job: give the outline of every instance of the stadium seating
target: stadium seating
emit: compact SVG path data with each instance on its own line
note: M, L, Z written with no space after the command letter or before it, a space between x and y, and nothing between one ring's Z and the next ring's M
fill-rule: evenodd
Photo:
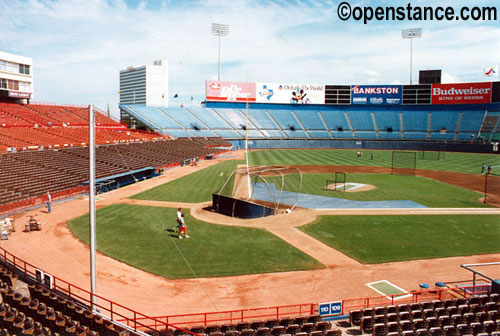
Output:
M13 285L17 279L17 275L5 267L0 265L0 295L2 299L0 306L0 328L5 335L25 335L50 336L54 335L75 336L133 336L138 334L134 330L112 321L98 313L92 311L84 304L59 292L55 292L32 280L28 284L28 296L15 291ZM265 320L240 321L233 324L219 324L197 325L190 327L185 327L187 331L197 334L211 336L340 336L342 332L338 329L332 329L330 322L321 320L321 316L314 314L290 317L272 318ZM180 329L174 329L170 328L164 332L166 336L184 336L191 335Z
M372 112L368 110L358 110L354 111L347 111L347 115L354 130L357 131L372 131L376 129L373 118Z
M24 105L9 103L0 103L0 151L8 151L45 148L55 148L88 145L88 108L82 107L35 104ZM156 133L132 131L128 129L123 125L109 118L96 109L96 144L102 144L154 140L167 137ZM211 137L215 135L210 133Z
M255 125L259 128L263 130L275 130L279 129L278 125L277 124L271 117L269 113L265 110L248 110L249 120Z
M292 112L288 110L268 110L268 112L276 123L278 124L281 129L286 130L294 129L297 130L303 130L303 128L300 124L298 120Z
M392 106L386 109L378 108L371 109L338 107L300 109L295 106L288 109L270 109L266 106L261 108L253 106L247 110L242 104L242 109L228 108L211 108L195 107L179 108L151 107L131 105L120 105L121 109L152 129L174 137L205 136L221 136L231 140L241 140L247 136L246 128L250 139L332 139L403 140L469 141L478 137L486 112L482 110L464 110L428 109L412 106L404 109Z
M294 110L293 112L298 118L306 130L327 130L325 123L322 119L321 115L319 111L312 111Z
M87 147L72 147L60 149L28 151L23 151L5 154L0 154L0 206L42 196L48 191L55 193L79 187L88 180L88 166L89 156ZM123 174L149 167L162 167L182 162L189 159L201 157L219 152L231 145L219 137L201 139L186 139L151 141L97 146L96 151L96 178L101 179L116 175Z
M94 313L80 303L56 293L40 285L29 285L29 296L25 296L19 292L14 291L12 284L3 280L17 276L5 267L0 267L1 278L0 283L0 295L2 299L0 306L0 327L2 335L32 335L43 336L59 335L72 336L97 335L120 336L137 335L133 330L117 324Z
M462 298L428 301L424 302L367 308L350 311L349 318L350 324L359 327L361 332L376 335L387 335L391 333L402 335L416 334L421 335L478 335L482 333L489 335L500 330L500 315L499 311L500 303L500 296L495 293L487 295L481 295L468 298Z

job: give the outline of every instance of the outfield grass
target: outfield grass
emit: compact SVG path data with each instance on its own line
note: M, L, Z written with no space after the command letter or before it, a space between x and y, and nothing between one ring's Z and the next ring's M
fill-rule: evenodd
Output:
M229 173L235 170L238 165L244 164L244 161L231 160L220 163L146 191L142 192L131 197L135 199L186 202L196 203L210 201L213 193L219 191ZM251 165L350 165L391 167L392 151L363 151L364 155L361 159L356 157L357 150L315 150L311 149L303 150L266 150L250 152L249 161ZM500 155L484 154L452 153L447 152L444 160L417 160L417 168L470 173L480 173L482 162L500 167ZM472 200L481 197L471 194L463 202L461 197L451 194L441 198L444 200L434 204L433 206L441 206L436 204L446 204L442 206L457 207L473 206L480 207L479 201L476 203ZM317 191L317 185L323 188L324 180L317 184L308 184ZM410 192L414 193L421 189L420 186L413 185ZM421 178L414 178L412 182L421 181ZM317 194L316 191L303 191L307 193ZM398 185L394 184L390 188L396 190ZM412 199L405 196L401 198L391 198L394 199ZM450 200L453 204L447 205L446 199ZM370 153L374 153L374 160L371 159ZM402 194L396 191L395 195ZM364 182L351 180L353 182ZM443 192L438 192L443 196Z
M264 230L210 224L196 220L186 212L185 217L190 239L178 239L175 234L166 230L175 227L176 209L122 204L111 205L97 210L97 249L104 254L137 268L172 279L179 278L210 277L324 268L319 262ZM79 239L88 244L89 230L88 215L83 215L68 222L69 228Z
M250 165L344 165L367 166L391 167L392 159L392 151L386 150L362 150L363 157L357 159L357 154L358 150L330 150L308 149L288 149L284 150L259 150L251 151L249 159ZM500 156L493 154L463 153L446 152L444 159L440 160L424 159L426 160L419 159L421 153L417 152L417 156L416 169L425 169L480 174L482 162L493 167L493 172L500 171ZM373 160L370 158L373 153Z
M303 226L301 230L326 244L363 263L376 263L435 258L493 253L500 253L500 215L453 215L449 216L413 215L399 216L322 216L316 222Z
M343 193L324 190L326 180L332 178L331 174L303 174L302 193L362 201L403 200L411 200L429 207L491 207L478 201L482 195L476 192L422 177L384 174L347 174L347 181L374 185L376 189L371 191L350 193ZM220 189L229 173L236 168L237 164L242 164L242 161L226 161L194 173L142 192L131 197L137 199L196 203L210 201L213 193ZM290 174L285 177L286 185L292 187L287 190L297 192L298 175ZM267 177L269 181L279 183L277 178Z
M303 179L301 193L360 201L410 200L429 207L457 207L461 208L470 207L492 207L478 201L482 194L477 192L444 183L423 177L401 175L379 174L347 174L347 182L369 184L375 186L374 190L359 192L337 192L329 190L324 190L325 186L325 181L332 178L332 174L302 174ZM292 174L285 177L286 182L284 187L291 186L285 190L296 192L298 191L292 187L298 185L299 174ZM268 181L281 185L278 177L267 177Z

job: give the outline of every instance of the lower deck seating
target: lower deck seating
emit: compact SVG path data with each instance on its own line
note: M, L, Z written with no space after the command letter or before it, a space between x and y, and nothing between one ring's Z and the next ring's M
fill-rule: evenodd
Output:
M308 316L286 317L275 319L248 321L241 321L234 324L224 324L220 325L216 324L193 326L186 329L191 332L201 335L212 336L282 336L288 335L293 336L341 336L341 329L332 329L329 321L322 321L320 315L310 315ZM166 334L169 336L189 336L192 335L180 329L169 329Z
M0 154L0 206L43 196L49 190L52 194L79 187L88 180L88 166L89 154L88 147L74 147L56 150L39 150ZM151 141L96 146L96 178L104 178L152 167L162 167L213 154L222 151L218 148L229 144L218 137L202 140L186 139Z
M134 331L117 324L110 320L92 312L87 307L53 292L40 285L29 285L30 296L26 296L14 290L13 286L17 280L17 276L5 267L0 267L0 294L2 301L0 305L0 335L25 335L48 336L56 335L69 336L124 336L137 335Z
M489 295L483 295L467 298L428 301L424 302L367 308L360 310L351 310L350 315L350 325L360 326L360 331L366 334L379 335L477 335L484 333L491 335L500 331L500 295L494 293Z

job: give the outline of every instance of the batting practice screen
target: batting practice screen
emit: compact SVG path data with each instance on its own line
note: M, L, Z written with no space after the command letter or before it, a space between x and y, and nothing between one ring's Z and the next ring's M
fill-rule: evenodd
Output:
M416 168L416 158L417 152L410 152L392 151L392 155L391 174L410 175L414 176Z

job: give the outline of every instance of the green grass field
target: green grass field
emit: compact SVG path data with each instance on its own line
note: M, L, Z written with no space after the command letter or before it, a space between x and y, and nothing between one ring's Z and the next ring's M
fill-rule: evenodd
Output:
M350 256L363 263L377 263L410 260L493 253L500 253L500 216L490 215L467 215L433 216L425 215L421 216L411 215L403 216L323 216L314 223L301 227L301 230L328 245Z
M347 182L353 182L373 185L376 189L368 191L347 193L324 190L326 179L332 179L332 174L302 174L303 181L301 193L360 201L371 201L376 200L380 201L391 200L410 200L429 207L455 207L459 208L472 207L490 207L478 201L482 194L445 183L422 177L399 175L375 174L347 174ZM299 180L298 175L288 175L284 178L292 180L286 185L295 186L299 183L293 180ZM268 180L279 185L279 179L270 177ZM292 187L287 191L296 191Z
M321 264L264 230L251 229L210 224L199 221L186 214L186 221L192 238L182 240L172 237L172 233L164 230L175 226L175 209L118 204L98 210L97 216L98 250L116 259L149 272L170 278L208 277L322 268ZM304 232L364 263L375 263L500 252L500 216L443 216L323 216L316 222L302 228ZM328 174L304 174L303 193L360 200L385 200L408 199L430 207L482 207L478 193L424 178L399 175L369 174L348 174L347 181L375 185L376 190L357 193L339 193L323 190ZM212 194L221 188L227 176L245 161L226 161L133 196L132 198L197 203L211 200ZM256 165L317 164L379 166L390 167L391 151L374 151L373 161L368 150L362 158L356 158L356 150L269 150L251 152L250 163ZM500 165L500 157L492 155L447 153L444 160L417 160L417 168L479 173L482 162L493 165ZM78 238L88 243L88 215L69 221L70 228ZM290 175L291 180L298 177ZM289 185L298 183L293 181Z
M197 220L185 213L190 239L178 239L174 233L166 230L175 227L176 209L122 204L118 204L99 209L96 216L97 224L97 249L108 256L149 272L172 279L177 278L211 277L258 273L277 272L296 270L318 269L324 267L320 263L265 230L209 224ZM79 239L88 244L89 235L88 214L74 219L68 222L69 228Z
M303 164L324 165L347 165L368 166L391 167L392 157L392 151L382 150L362 150L363 157L357 158L357 150L337 150L295 149L293 150L258 150L250 152L249 161L251 165L299 165ZM419 159L419 152L417 152L417 156L416 169L425 169L480 174L482 163L493 166L493 171L500 171L500 156L492 154L462 153L445 152L445 158L441 160L425 159ZM372 152L374 157L372 161L371 157Z
M168 201L198 203L212 200L212 193L217 192L223 185L228 172L234 171L238 164L242 164L243 161L225 161L218 164L199 171L164 184L155 188L146 190L130 198L137 199Z
M363 201L386 200L411 200L429 207L488 207L478 201L482 194L422 177L384 174L347 174L347 181L374 185L377 189L372 191L357 193L337 193L323 190L326 179L332 179L332 174L303 174L304 180L301 193ZM226 161L197 172L135 195L131 198L136 199L195 203L211 201L213 193L217 192L222 186L228 174L245 161ZM363 158L356 158L356 150L269 150L252 152L250 162L258 165L303 164L312 164L321 165L325 164L354 165L390 166L392 151L377 151L372 161L367 151ZM491 155L475 154L480 158L470 159L471 154L461 154L465 157L455 156L460 159L451 159L455 153L446 153L445 160L421 160L434 164L447 162L447 167L451 166L459 171L476 168L475 164L486 158L500 160ZM286 185L297 186L296 177L290 175L285 178L291 182ZM288 191L297 191L295 188Z

